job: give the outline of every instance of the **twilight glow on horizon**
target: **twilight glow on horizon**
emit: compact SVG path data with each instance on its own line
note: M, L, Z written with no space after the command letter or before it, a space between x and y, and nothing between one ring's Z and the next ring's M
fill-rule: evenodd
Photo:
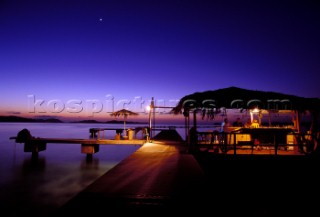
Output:
M43 116L62 118L95 119L107 120L111 118L107 113L125 107L143 113L153 96L159 106L175 106L179 99L188 94L233 86L249 89L278 92L305 97L320 97L319 75L320 71L320 4L310 0L288 1L281 0L275 1L195 0L25 0L3 0L0 4L0 58L1 92L0 115L15 115L24 117Z

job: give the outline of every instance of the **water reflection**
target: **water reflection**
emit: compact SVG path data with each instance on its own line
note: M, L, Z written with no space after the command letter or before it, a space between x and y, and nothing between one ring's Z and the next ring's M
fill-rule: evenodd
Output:
M89 160L87 156L85 159L86 160L82 160L80 166L81 169L83 170L88 169L92 170L93 169L99 169L99 158L96 158L90 157Z
M93 158L90 162L84 157L77 165L70 163L59 163L47 165L46 161L46 157L38 157L37 159L31 157L24 159L21 165L16 165L14 179L7 183L5 191L6 199L5 203L9 216L20 216L32 213L33 216L47 216L52 213L62 205L95 180L102 174L98 158ZM106 171L114 166L112 163L108 165L104 165L104 171Z
M31 215L35 217L40 216L48 216L70 199L105 173L117 164L123 159L139 148L139 146L116 146L110 145L101 146L98 152L94 154L88 159L85 154L81 153L81 144L48 144L46 150L34 155L30 152L24 152L24 145L8 138L16 135L21 129L25 128L29 129L34 136L53 138L88 138L88 129L97 126L86 124L54 124L32 123L0 123L0 197L1 211L9 216L22 216Z
M44 172L46 164L46 160L45 157L39 157L38 153L37 155L33 155L29 158L24 159L23 161L22 170L24 173L28 173L34 171L40 171Z

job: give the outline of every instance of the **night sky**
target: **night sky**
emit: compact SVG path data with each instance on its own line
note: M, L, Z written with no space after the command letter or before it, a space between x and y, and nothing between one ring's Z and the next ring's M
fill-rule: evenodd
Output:
M316 1L286 1L278 0L252 1L158 0L127 0L100 0L36 0L0 0L0 73L1 77L0 96L0 115L76 117L84 118L93 117L110 117L105 113L123 107L142 112L153 96L159 105L174 106L179 99L188 94L233 86L250 89L279 92L306 97L320 97L320 4Z

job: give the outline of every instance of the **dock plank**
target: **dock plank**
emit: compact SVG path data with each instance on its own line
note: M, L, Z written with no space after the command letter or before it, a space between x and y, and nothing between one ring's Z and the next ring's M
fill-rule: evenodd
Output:
M185 153L185 148L182 144L174 143L158 142L154 141L153 143L146 143L134 153L125 159L73 198L58 211L57 215L80 214L89 215L101 213L106 210L120 212L134 211L143 212L152 210L161 211L176 210L185 209L185 206L192 205L196 202L200 201L206 186L206 179L203 171L195 159L191 154Z
M315 194L319 194L319 178L317 174L319 167L319 158L310 156L268 155L219 155L208 153L190 154L184 150L182 146L175 143L153 141L155 142L145 144L70 200L57 211L53 216L82 215L104 215L122 214L131 215L136 214L143 215L177 215L181 216L193 214L199 216L203 215L222 216L275 216L280 215L287 216L297 214L304 216L315 216L314 213L318 213L318 201L307 196L311 189ZM314 185L310 188L310 179Z
M47 138L35 137L37 138L32 138L27 141L33 143L34 142L53 143L61 143L80 144L84 144L91 145L89 144L110 145L116 144L123 145L142 145L147 141L145 140L134 139L130 140L125 140L105 139L87 139L67 138ZM16 139L16 137L10 137L10 139Z

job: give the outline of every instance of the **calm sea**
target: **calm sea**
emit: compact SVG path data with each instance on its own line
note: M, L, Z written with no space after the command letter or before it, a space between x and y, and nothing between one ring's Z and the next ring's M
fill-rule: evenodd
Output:
M0 123L0 205L2 213L7 213L7 216L24 216L28 215L39 216L46 216L51 213L79 192L113 167L140 147L139 145L100 145L100 150L93 155L92 161L87 161L85 154L81 153L81 144L57 144L51 143L47 144L46 150L39 152L39 157L36 162L32 160L30 152L24 152L24 143L18 143L8 138L16 136L19 131L26 128L31 132L32 136L38 137L57 138L90 138L89 128L122 128L123 124L96 124L62 123ZM113 138L116 133L112 131L106 131L105 137ZM181 135L184 139L184 128L176 128ZM127 124L127 128L139 126Z

